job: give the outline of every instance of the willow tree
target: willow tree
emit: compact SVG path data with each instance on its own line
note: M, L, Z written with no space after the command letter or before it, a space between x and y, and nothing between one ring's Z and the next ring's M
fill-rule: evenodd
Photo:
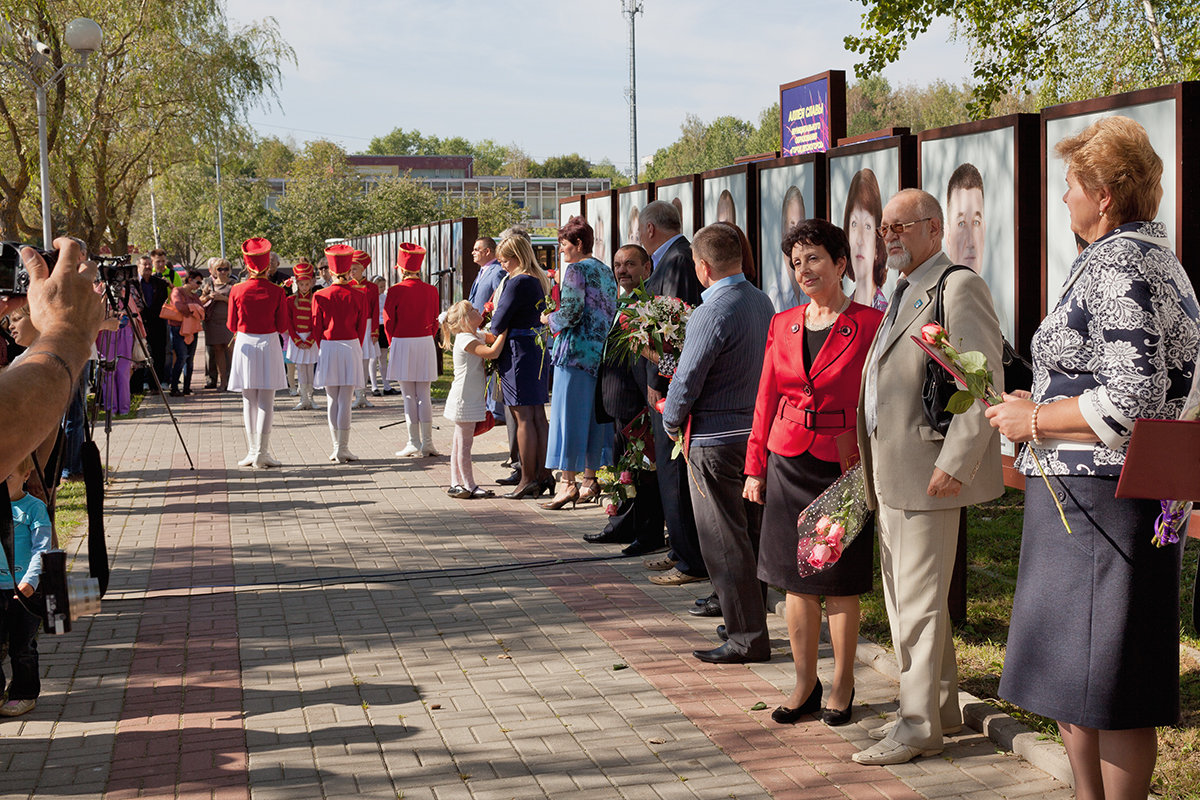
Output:
M92 17L104 30L104 42L84 69L71 69L49 92L48 133L54 230L81 237L92 249L106 245L122 253L129 243L129 219L152 171L164 172L169 165L191 161L218 144L221 132L244 118L247 109L273 97L279 83L281 63L293 57L272 19L238 29L229 26L221 0L0 0L0 12L12 33L3 44L3 60L25 60L30 38L48 44L53 54L45 76L75 56L61 39L67 21L78 16ZM40 239L37 127L34 96L10 67L0 70L0 123L9 135L0 138L0 237L8 239Z

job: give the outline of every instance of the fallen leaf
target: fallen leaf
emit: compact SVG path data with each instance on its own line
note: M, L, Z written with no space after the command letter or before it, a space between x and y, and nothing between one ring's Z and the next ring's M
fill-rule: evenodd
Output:
M499 659L502 659L511 660L511 655L506 654L502 654L496 657Z
M615 671L623 670L628 668L628 665L623 663L612 664L612 670Z
M430 705L430 708L434 710L441 709L441 704L439 703L435 703Z
M653 744L664 744L665 740L660 738L653 738L648 740L648 743Z
M765 710L767 707L766 703L760 701L750 708L750 710L755 711Z

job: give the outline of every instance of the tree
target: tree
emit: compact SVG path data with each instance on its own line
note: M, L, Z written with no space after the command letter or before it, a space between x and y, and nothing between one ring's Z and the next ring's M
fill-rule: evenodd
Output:
M473 143L462 137L443 139L433 135L425 136L415 129L408 131L398 127L386 135L372 139L364 153L372 155L468 155L473 157L473 172L477 175L497 175L506 156L506 149L489 139Z
M439 198L435 191L426 184L407 176L388 178L378 181L367 193L363 199L363 214L355 233L374 233L418 224L439 218Z
M644 180L655 180L704 171L730 165L739 157L750 154L750 140L756 129L749 123L731 116L720 116L708 125L695 115L689 113L681 127L681 137L674 143L657 151L645 173Z
M248 106L273 93L279 81L281 61L293 57L273 21L231 31L220 0L60 0L0 0L0 13L18 35L9 40L3 56L23 59L29 35L47 43L53 51L51 71L71 52L60 38L66 22L77 15L94 18L104 30L104 43L85 70L73 70L49 92L48 134L55 228L80 237L95 251L105 244L122 253L129 240L128 222L151 171L194 160L198 150L212 146L214 134L235 124ZM0 123L8 133L0 142L0 237L34 239L41 231L35 175L38 155L33 95L8 68L0 72Z
M968 110L975 119L989 115L1006 94L1037 91L1043 104L1190 79L1200 76L1199 33L1195 0L996 0L986 3L961 3L954 0L861 0L868 10L862 15L864 35L845 37L846 48L865 57L857 67L860 74L873 74L897 60L910 41L927 31L935 18L951 18L957 35L967 40L973 60L974 85Z
M530 177L541 178L588 178L592 176L592 169L590 163L576 152L569 155L550 156L541 165L533 164L530 173Z
M747 146L750 154L770 153L781 149L781 137L780 104L777 102L760 112L758 127L750 136Z
M630 185L629 177L625 173L621 171L608 159L604 160L592 166L590 172L590 177L604 179L608 179L612 188L621 188Z
M326 239L351 236L359 232L366 213L364 206L361 178L348 166L344 151L333 142L318 140L307 144L303 152L296 157L288 175L285 192L278 202L274 219L277 251L295 258L317 259L321 256Z

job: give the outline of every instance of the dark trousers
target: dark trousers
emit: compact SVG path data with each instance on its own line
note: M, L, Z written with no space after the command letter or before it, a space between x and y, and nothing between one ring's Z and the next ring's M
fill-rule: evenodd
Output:
M145 343L155 375L158 377L159 383L165 386L168 382L169 375L168 368L168 335L166 322L158 321L147 321L146 328ZM133 375L131 383L131 392L135 394L143 394L143 386L149 391L154 391L154 381L148 373L147 368L139 368Z
M770 650L763 597L763 587L757 576L757 561L763 507L742 497L746 443L742 442L703 447L691 446L689 460L695 480L691 486L691 496L704 560L713 586L719 598L730 645L740 654L756 657L767 656Z
M14 591L10 580L7 590L0 590L0 646L6 647L11 668L11 679L8 683L8 700L36 699L40 693L40 680L36 637L41 619L28 612L21 602L13 598ZM23 599L30 609L38 608L35 603L41 601L41 595L35 592L32 597ZM3 664L0 660L0 695L6 686Z
M64 435L64 448L61 467L63 475L75 475L82 472L81 448L84 440L85 411L84 390L77 384L63 421Z
M183 376L183 390L190 391L193 368L193 361L198 342L198 337L194 335L190 344L186 342L178 327L171 326L170 332L171 349L174 355L174 359L170 374L170 381L172 389L178 389L181 375Z
M657 476L653 472L636 469L633 473L635 496L623 502L615 515L610 518L604 530L605 534L610 534L618 541L624 543L636 543L657 548L663 544L664 517ZM614 457L618 458L624 453L627 442L621 431L629 424L629 420L617 420L615 424L614 447Z
M671 459L674 442L668 438L663 427L661 414L651 408L650 414L655 444L657 476L670 549L677 562L676 567L679 571L692 576L703 577L707 575L704 559L701 552L689 486L689 479L686 466L682 457ZM739 476L738 491L740 499L742 480Z

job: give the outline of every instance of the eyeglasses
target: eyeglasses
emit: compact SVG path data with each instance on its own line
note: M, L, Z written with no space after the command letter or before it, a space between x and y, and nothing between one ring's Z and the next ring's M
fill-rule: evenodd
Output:
M228 273L231 271L230 268L218 268L217 267L216 272L221 273Z
M928 217L904 223L881 224L877 229L877 234L880 238L884 238L889 230L899 236L903 234L908 228L919 223L931 220L931 217Z

